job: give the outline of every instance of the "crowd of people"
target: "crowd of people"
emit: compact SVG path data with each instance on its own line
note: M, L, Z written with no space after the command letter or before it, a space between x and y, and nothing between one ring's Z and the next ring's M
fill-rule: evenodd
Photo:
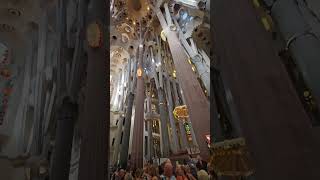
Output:
M129 166L126 170L124 169L119 169L114 171L111 177L111 180L209 180L213 180L217 178L210 164L205 161L199 156L195 159L190 156L181 163L178 162L174 163L169 159L168 159L161 164L157 165L153 163L148 163L144 165L144 168L139 168L131 169Z

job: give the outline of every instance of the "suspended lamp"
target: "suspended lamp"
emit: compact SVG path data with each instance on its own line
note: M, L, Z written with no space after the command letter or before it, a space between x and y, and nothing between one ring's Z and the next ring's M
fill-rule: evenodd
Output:
M142 76L142 72L141 68L138 68L137 71L137 76L140 77Z

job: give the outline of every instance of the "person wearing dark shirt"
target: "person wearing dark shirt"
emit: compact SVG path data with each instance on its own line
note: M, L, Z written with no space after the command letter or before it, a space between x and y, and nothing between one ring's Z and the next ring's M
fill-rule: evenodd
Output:
M202 170L208 171L207 170L207 162L203 160L202 159L200 155L197 156L197 161L196 166L199 171Z

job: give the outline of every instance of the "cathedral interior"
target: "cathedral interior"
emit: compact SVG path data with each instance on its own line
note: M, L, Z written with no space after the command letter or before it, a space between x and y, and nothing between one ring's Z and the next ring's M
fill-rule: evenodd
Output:
M319 107L320 97L320 0L96 0L0 0L0 180L102 180L110 179L113 171L121 169L142 168L149 164L161 165L169 160L176 165L182 164L191 158L200 157L211 165L215 180L320 180L320 174L320 111Z
M160 5L161 1L112 1L110 12L110 63L111 71L110 77L111 99L110 106L111 110L110 119L110 154L112 165L126 168L128 163L132 166L140 166L147 161L169 158L183 159L185 155L193 155L200 154L208 160L209 150L206 135L210 137L209 120L210 70L210 31L209 2L201 1L172 1L164 2Z

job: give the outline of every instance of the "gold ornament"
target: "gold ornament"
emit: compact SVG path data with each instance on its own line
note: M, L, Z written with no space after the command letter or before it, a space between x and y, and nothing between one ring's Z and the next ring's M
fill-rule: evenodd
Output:
M177 106L174 110L173 113L176 118L178 119L187 118L189 117L188 112L187 106L185 105L181 106Z
M246 146L245 141L243 138L238 138L236 139L227 140L225 141L211 144L211 152L212 150L211 162L218 176L232 176L236 177L243 176L248 176L252 174L253 172L252 164L250 155Z

